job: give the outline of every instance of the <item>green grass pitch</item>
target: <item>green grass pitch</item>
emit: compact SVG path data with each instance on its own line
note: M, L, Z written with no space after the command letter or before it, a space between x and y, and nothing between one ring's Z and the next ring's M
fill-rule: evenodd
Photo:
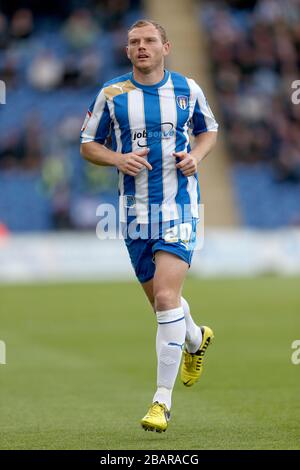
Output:
M155 338L156 330L155 318L137 283L60 284L24 286L1 286L0 291L0 339L6 342L7 365L0 365L0 449L252 449L300 449L300 365L293 365L291 361L293 340L300 339L300 278L263 277L249 280L187 280L184 291L196 320L215 329L215 342L208 350L203 376L197 385L187 390L178 378L173 394L172 418L167 432L162 434L145 432L138 424L150 404L155 390L156 368Z

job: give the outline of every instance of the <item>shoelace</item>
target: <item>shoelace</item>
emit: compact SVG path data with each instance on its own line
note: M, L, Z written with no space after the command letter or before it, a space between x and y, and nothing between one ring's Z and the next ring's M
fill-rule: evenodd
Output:
M164 411L164 407L161 405L157 403L153 405L150 412L152 414L155 416L160 416L161 410Z

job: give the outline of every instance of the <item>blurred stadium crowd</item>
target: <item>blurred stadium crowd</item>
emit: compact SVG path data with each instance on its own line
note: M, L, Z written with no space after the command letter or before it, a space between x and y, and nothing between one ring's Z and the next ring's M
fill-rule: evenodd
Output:
M202 2L200 17L207 34L212 64L212 75L222 116L222 120L230 154L233 159L233 174L236 190L243 212L244 219L247 224L263 227L274 227L286 224L293 225L300 224L300 106L293 103L291 97L294 90L291 85L295 80L300 79L300 0L258 0L230 1L215 0Z
M13 231L96 228L96 208L103 197L108 202L116 203L117 178L115 170L107 167L97 171L79 156L79 131L87 108L103 82L130 69L130 65L124 53L128 26L143 15L141 0L73 0L61 1L13 0L1 2L0 13L0 79L6 83L6 104L0 106L0 219ZM300 224L300 106L292 103L292 81L299 79L300 45L300 0L202 0L199 15L210 47L212 74L220 110L221 124L232 159L232 179L243 222L250 226L269 228Z
M129 62L124 53L127 37L127 28L142 15L139 0L99 0L31 1L20 2L1 2L0 13L0 79L6 83L6 105L0 105L0 219L13 231L45 230L55 228L82 228L95 227L96 217L95 212L102 196L116 203L116 172L110 168L104 168L98 171L83 161L79 153L79 133L87 108L104 81L129 70Z

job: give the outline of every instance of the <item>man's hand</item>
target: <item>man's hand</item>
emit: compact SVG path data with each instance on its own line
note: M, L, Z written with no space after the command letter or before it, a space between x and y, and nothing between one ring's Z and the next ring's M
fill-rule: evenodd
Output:
M197 171L197 165L198 163L196 158L187 152L182 151L180 152L174 152L173 155L181 160L180 162L176 164L176 168L180 169L183 174L187 177L194 175Z
M149 153L149 149L145 149L125 154L119 154L119 157L116 166L119 170L125 174L132 176L137 176L142 169L146 168L151 171L152 167L146 158L148 153Z

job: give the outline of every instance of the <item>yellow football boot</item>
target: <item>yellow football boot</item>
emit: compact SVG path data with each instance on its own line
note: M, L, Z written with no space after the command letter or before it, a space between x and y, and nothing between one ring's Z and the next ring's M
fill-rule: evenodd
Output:
M207 348L212 341L214 337L214 333L209 327L205 326L201 326L202 336L202 341L199 350L195 353L190 353L185 349L183 352L183 360L181 368L181 380L185 386L189 387L196 383L199 379L203 371L203 359Z
M149 409L147 413L141 421L141 424L144 430L148 431L165 432L168 426L168 422L170 419L170 413L165 404L157 403L159 402L154 402Z

